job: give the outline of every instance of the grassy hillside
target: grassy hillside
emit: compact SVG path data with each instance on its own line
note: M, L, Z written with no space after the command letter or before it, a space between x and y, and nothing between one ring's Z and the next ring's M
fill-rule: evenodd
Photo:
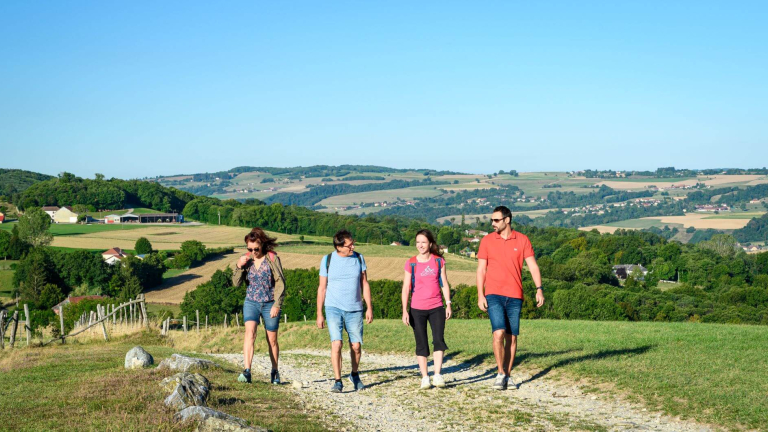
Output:
M765 430L768 408L768 328L759 326L680 323L649 323L525 320L521 324L521 331L516 367L530 371L534 379L558 379L573 382L585 391L614 394L681 418L692 419L730 429L745 429ZM495 370L491 346L490 325L487 320L452 320L447 323L445 336L450 352L471 362L483 362ZM370 352L411 354L415 346L411 330L398 320L378 320L365 328L365 350ZM312 322L281 325L281 349L327 348L327 331L317 329ZM185 349L200 349L218 352L239 352L241 345L241 333L232 330L225 335L173 339ZM266 348L262 341L257 341L257 351L264 352ZM589 381L579 381L580 376Z
M157 383L174 372L150 369L129 371L123 367L125 353L134 346L141 345L153 356L156 364L172 354L181 352L167 345L168 341L151 334L123 338L115 342L72 343L41 348L7 350L0 353L0 386L3 390L3 396L0 400L0 416L3 430L63 430L194 430L194 425L178 425L173 422L173 411L166 410L161 401L167 396ZM238 371L228 364L219 362L224 368L202 372L213 383L208 406L247 420L252 424L277 431L326 431L319 416L307 413L294 398L286 387L278 387L256 380L251 386L233 382Z

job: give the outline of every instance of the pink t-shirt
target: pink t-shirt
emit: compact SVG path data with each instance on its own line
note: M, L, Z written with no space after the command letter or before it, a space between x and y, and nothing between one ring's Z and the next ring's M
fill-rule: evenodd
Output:
M438 266L435 258L431 257L429 261L422 263L417 261L415 271L415 290L411 286L411 309L427 310L443 306L442 297L438 277ZM411 271L411 265L410 260L406 260L404 270L410 275ZM445 266L444 259L441 266Z

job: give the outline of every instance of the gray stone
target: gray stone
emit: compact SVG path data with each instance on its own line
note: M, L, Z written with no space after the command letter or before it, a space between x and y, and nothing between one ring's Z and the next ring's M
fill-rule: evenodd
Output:
M127 369L131 369L144 368L150 366L154 364L154 360L152 356L140 346L136 346L128 351L125 357L124 367Z
M210 393L210 383L205 377L197 373L193 374L187 372L183 372L170 377L165 378L160 384L163 389L172 393L165 399L164 404L168 407L175 410L182 410L191 406L205 406Z
M267 429L259 428L248 426L245 420L224 413L207 407L194 406L182 410L173 416L177 422L184 421L198 421L198 431L206 432L213 431L250 431L267 432Z
M207 369L217 367L215 363L211 361L197 358L189 357L178 354L172 354L171 357L165 359L159 364L158 369L168 369L186 372L193 369Z

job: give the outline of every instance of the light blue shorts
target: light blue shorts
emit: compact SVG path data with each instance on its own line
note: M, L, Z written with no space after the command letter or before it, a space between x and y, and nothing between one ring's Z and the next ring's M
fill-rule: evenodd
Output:
M326 306L325 309L327 326L329 330L331 341L341 341L343 329L347 331L350 343L363 343L363 319L364 313L362 310L358 311L344 311L340 309Z
M251 321L255 321L258 326L260 323L260 317L264 322L265 330L274 332L278 331L280 319L281 310L277 317L273 318L270 317L270 311L274 304L274 301L266 302L256 302L249 300L245 300L243 308L243 322Z

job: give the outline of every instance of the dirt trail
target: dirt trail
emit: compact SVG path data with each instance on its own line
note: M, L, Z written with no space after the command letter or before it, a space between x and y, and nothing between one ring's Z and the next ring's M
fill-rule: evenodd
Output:
M327 352L308 350L294 350L281 353L280 371L284 385L289 386L308 409L325 413L330 425L338 418L346 419L351 425L347 430L388 431L392 432L438 430L472 431L477 430L594 430L615 431L638 430L671 431L710 431L711 427L651 412L607 394L585 393L576 385L566 380L552 380L548 370L515 370L512 375L519 388L500 391L491 389L496 370L479 359L462 359L448 358L442 370L448 387L441 389L418 390L420 376L413 357L364 353L360 376L368 388L355 393L345 375L343 394L332 394L327 391L332 386L330 360ZM256 354L252 367L255 380L268 380L270 365L268 356ZM219 354L218 357L242 367L242 354ZM345 352L343 371L350 371L348 355ZM293 381L303 382L301 390L292 385Z

